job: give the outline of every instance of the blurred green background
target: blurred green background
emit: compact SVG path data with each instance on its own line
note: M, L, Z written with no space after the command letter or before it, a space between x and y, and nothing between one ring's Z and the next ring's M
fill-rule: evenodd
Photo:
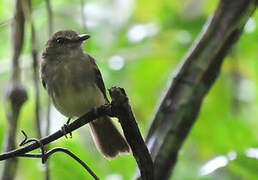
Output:
M187 0L183 1L169 0L104 0L100 1L92 0L86 0L83 9L79 1L56 0L51 2L53 11L54 31L62 29L72 29L82 33L88 32L92 36L83 46L84 50L88 52L96 59L102 73L107 89L114 85L125 88L142 133L146 133L157 104L168 81L189 48L200 32L206 20L216 8L218 1L210 0ZM173 178L178 180L187 179L217 179L234 180L239 179L248 180L258 179L258 90L258 52L258 15L257 11L248 22L240 40L227 57L223 65L221 74L205 99L199 117L179 154L178 162L174 171ZM99 154L94 145L87 127L84 127L74 132L72 140L63 138L53 143L50 147L62 146L68 148L86 162L101 179L110 180L125 180L132 179L137 165L132 155L122 155L111 161L106 159ZM11 56L10 20L14 13L14 1L0 0L0 116L0 144L2 149L7 124L4 108L4 87L10 74ZM35 91L33 85L33 78L31 52L31 34L28 22L25 31L25 38L23 52L20 60L22 67L22 80L28 92L29 98L22 109L18 125L18 132L23 129L31 137L36 137L35 113L33 113L35 104ZM82 179L90 179L90 177L79 164L64 154L58 153L49 158L51 179L59 180ZM44 0L32 0L33 8L32 15L36 30L38 49L40 52L48 38L48 19ZM39 159L19 158L19 168L16 179L44 179L44 167ZM67 118L61 116L51 105L51 132L59 130ZM40 84L41 115L43 129L46 116L47 94ZM17 134L19 143L23 138L22 134ZM85 16L86 22L82 20L82 9ZM1 169L4 162L0 162Z

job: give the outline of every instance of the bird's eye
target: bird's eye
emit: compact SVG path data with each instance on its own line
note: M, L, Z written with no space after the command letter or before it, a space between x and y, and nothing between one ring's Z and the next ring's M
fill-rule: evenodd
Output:
M68 39L63 38L59 37L61 38L57 38L56 41L58 44L62 44L68 41L66 40Z

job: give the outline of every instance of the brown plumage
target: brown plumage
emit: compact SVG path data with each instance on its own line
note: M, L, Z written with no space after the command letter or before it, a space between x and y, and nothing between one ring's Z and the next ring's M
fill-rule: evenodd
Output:
M89 35L80 35L74 31L70 30L63 30L55 33L48 41L42 54L42 59L40 73L42 83L51 98L54 105L62 114L68 117L79 117L90 110L94 107L104 104L107 100L105 86L100 72L93 58L82 50L81 45L83 41L89 38ZM90 124L90 128L96 144L99 150L105 157L112 158L118 155L116 154L129 152L129 147L123 136L122 136L109 117L105 116L91 123Z

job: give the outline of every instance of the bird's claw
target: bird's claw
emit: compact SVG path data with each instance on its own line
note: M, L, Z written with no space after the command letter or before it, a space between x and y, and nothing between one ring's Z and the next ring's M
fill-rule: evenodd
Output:
M68 139L67 134L68 124L69 126L70 120L72 118L69 118L67 122L63 125L61 129L66 139ZM71 139L72 137L72 132L69 132L70 136Z

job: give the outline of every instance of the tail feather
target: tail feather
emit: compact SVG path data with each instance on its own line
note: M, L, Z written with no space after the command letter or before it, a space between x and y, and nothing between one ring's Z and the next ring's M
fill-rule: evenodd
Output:
M120 153L129 153L129 147L125 139L124 138L115 126L110 118L106 116L104 116L97 120L90 123L90 127L92 134L93 138L98 149L105 157L109 158L113 158Z

